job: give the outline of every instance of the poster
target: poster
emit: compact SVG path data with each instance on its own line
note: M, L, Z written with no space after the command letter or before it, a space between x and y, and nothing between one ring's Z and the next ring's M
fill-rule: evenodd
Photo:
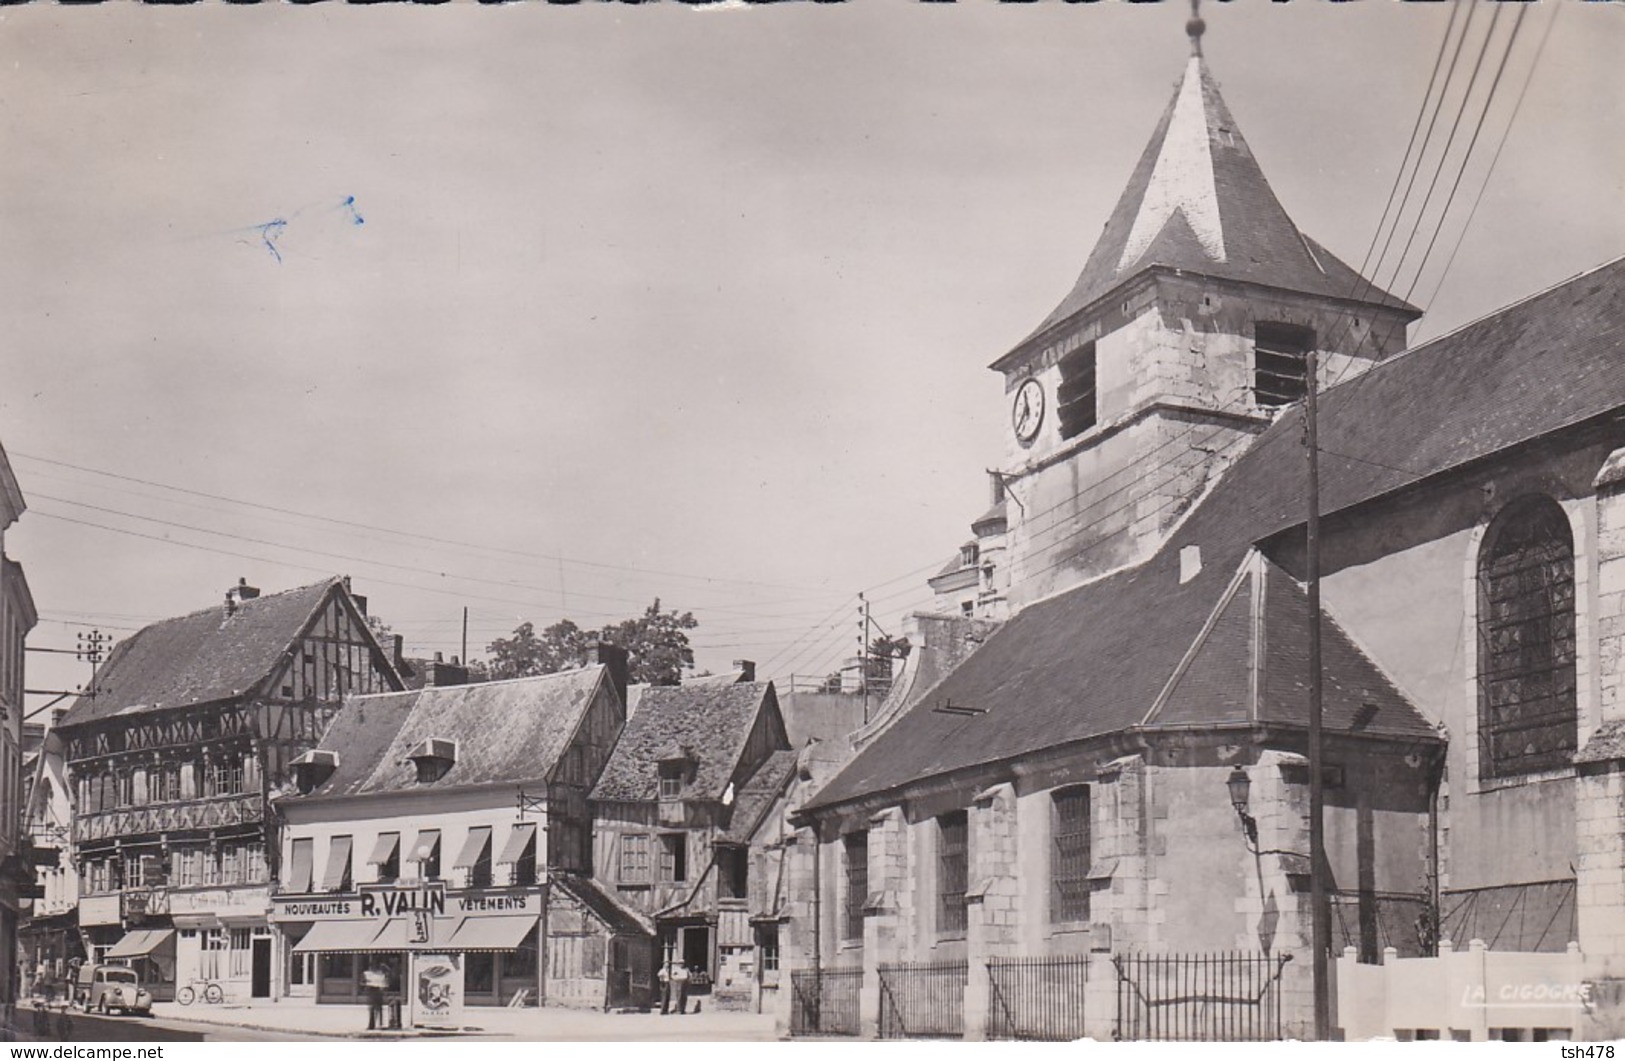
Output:
M411 1023L414 1027L457 1028L461 1026L463 1005L463 977L462 954L412 953L412 968Z

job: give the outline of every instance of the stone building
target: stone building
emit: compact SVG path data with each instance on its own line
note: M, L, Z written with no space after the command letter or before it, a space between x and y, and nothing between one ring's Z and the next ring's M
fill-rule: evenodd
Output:
M223 605L147 626L118 644L98 671L92 692L79 697L59 724L74 808L73 851L80 886L79 925L90 959L117 958L135 965L160 999L192 980L217 981L228 997L271 998L284 976L277 963L269 915L278 831L269 796L291 778L290 763L314 744L346 695L401 689L401 679L367 625L364 599L351 593L346 579L336 578L264 597L244 580L230 590Z
M1352 1036L1540 1038L1603 1032L1619 1004L1625 899L1621 715L1625 484L1625 264L1616 261L1412 350L1404 347L1415 308L1374 288L1290 223L1194 49L1183 79L1072 292L1033 334L996 362L1012 404L1006 488L1010 618L958 664L863 733L856 756L797 810L784 964L794 982L780 1009L792 1030L892 1035L1196 1037L1305 1035L1311 1030L1307 733L1306 468L1300 415L1310 349L1319 355L1327 865L1339 975L1337 1026ZM1506 984L1563 981L1591 1001L1566 1008L1462 1003L1461 985L1495 1001Z
M24 678L24 641L39 617L22 567L4 553L4 533L25 513L25 501L4 451L0 448L0 954L15 955L18 949L19 904L35 883L22 827ZM16 962L7 960L0 968L0 1008L10 1011L20 997Z

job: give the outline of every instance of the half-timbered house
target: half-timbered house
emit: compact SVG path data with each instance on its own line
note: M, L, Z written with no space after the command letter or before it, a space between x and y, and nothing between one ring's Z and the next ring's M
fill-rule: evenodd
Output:
M80 697L59 724L76 812L73 839L81 890L78 919L93 958L118 958L138 966L159 997L194 979L219 982L228 997L273 997L278 976L268 915L277 836L268 796L288 780L290 762L313 745L346 695L402 688L390 659L367 626L364 600L352 594L345 579L336 578L265 597L243 580L228 593L223 605L150 625L115 646L88 694Z
M4 451L0 448L0 952L10 956L16 952L20 899L32 883L32 870L24 856L25 842L21 831L22 745L24 642L38 617L22 567L4 554L4 532L24 513L25 503ZM15 962L0 963L0 1005L9 1009L19 997Z
M756 992L757 940L751 917L752 837L790 783L796 761L771 681L647 688L592 793L596 874L608 890L657 921L664 962L681 961L690 968L690 993L715 996L719 1005L742 1008L750 1004Z

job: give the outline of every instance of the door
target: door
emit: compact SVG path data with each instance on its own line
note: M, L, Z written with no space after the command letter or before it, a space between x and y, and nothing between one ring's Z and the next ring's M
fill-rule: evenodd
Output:
M269 998L271 994L271 946L273 941L269 938L260 937L252 939L251 970L251 998Z

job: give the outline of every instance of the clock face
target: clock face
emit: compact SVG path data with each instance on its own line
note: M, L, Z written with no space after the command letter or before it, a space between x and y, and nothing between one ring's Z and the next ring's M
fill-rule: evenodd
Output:
M1012 413L1012 423L1018 441L1024 444L1029 443L1035 438L1042 423L1045 403L1045 395L1041 384L1035 379L1029 378L1022 383L1016 392Z

